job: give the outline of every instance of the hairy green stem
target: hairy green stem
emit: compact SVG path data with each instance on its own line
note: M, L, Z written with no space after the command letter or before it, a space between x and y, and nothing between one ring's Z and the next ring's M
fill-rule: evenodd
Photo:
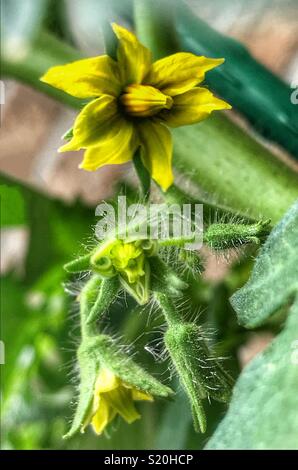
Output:
M165 293L158 292L154 292L154 296L165 317L166 321L169 326L177 324L181 324L183 321L180 316L179 311L178 313L173 302L171 298Z
M113 278L104 280L98 275L93 275L81 291L80 298L81 328L82 338L98 335L98 330L96 322L107 310L114 300L119 289L119 283L117 275Z

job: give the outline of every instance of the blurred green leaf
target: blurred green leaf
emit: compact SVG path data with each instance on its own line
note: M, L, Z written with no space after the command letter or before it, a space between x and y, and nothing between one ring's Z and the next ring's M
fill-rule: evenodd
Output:
M234 294L231 299L231 303L237 313L239 322L249 329L258 326L264 323L269 316L292 299L298 290L298 265L297 261L298 243L298 200L291 208L279 224L273 230L261 250L257 259L250 278L243 288Z
M1 218L1 227L13 226L24 225L26 221L25 208L24 201L21 192L17 188L1 184L0 187L0 196L1 206L0 210Z
M280 144L298 158L298 108L291 103L290 97L292 92L290 86L284 82L252 57L244 45L233 38L220 33L199 18L184 2L177 2L179 6L176 16L176 23L180 46L182 50L209 57L222 57L226 60L223 65L209 72L206 77L206 84L245 116L260 133ZM227 5L221 5L223 10L227 9ZM228 2L233 9L232 2ZM213 5L215 11L217 6ZM226 12L227 17L230 12Z
M264 449L298 449L297 437L298 433L298 363L297 359L298 323L298 301L296 300L290 311L288 320L284 329L266 350L255 358L244 370L235 386L229 410L226 416L207 445L205 449L249 449L253 450Z
M297 201L269 236L256 261L251 277L245 286L232 297L232 304L236 310L239 321L248 327L258 326L265 322L278 308L296 298L291 308L284 329L264 352L259 355L244 369L234 389L230 408L226 416L207 445L206 449L298 449L298 393L298 287L297 252L298 232L298 203Z

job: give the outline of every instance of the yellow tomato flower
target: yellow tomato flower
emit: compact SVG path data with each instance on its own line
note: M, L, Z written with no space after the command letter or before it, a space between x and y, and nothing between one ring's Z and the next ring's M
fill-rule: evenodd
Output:
M119 415L129 424L140 418L140 415L135 408L134 401L138 401L142 400L149 401L153 401L153 397L148 393L140 390L124 382L109 369L103 367L99 374L95 384L93 401L91 409L82 427L83 432L88 424L91 424L95 432L99 435L103 432L107 425L118 415Z
M151 52L139 42L135 35L117 24L112 24L113 29L118 39L117 62L106 55L81 60L68 64L50 68L40 80L79 98L92 98L75 120L72 139L58 150L61 152L85 149L84 159L80 167L91 172L106 164L121 164L131 161L136 151L140 147L142 161L154 180L165 190L173 183L172 164L172 137L166 126L175 127L196 123L204 119L214 110L229 109L230 105L214 96L208 89L196 86L203 81L207 71L223 63L224 59L214 59L183 52L177 53L152 63Z

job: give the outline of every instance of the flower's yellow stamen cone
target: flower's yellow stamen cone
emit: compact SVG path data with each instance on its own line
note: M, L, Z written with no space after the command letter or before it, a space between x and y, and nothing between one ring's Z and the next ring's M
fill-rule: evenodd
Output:
M125 88L123 93L120 98L120 101L124 107L126 114L137 117L148 117L157 114L160 110L165 109L171 109L173 104L173 100L171 97L164 94L156 88L149 86L145 85L141 85L133 84L135 85L130 85Z

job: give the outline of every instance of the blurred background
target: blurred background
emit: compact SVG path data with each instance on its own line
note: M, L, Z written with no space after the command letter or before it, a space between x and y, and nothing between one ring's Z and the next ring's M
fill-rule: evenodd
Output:
M101 55L104 49L100 18L108 17L132 29L132 6L130 1L78 0L3 0L2 5L2 58L9 73L4 72L1 102L0 160L1 183L9 187L10 199L1 193L1 339L5 344L5 365L1 365L1 448L6 449L139 449L144 448L165 449L202 448L225 411L225 406L206 403L209 426L206 436L196 435L192 429L191 418L183 392L179 388L176 402L142 405L142 419L131 426L117 421L109 435L99 438L90 431L67 442L61 438L68 426L74 409L77 379L75 352L79 339L77 297L81 281L67 279L60 266L82 250L82 242L89 245L94 221L94 207L102 199L111 197L116 184L129 167L106 167L91 174L77 169L82 156L77 152L57 156L57 149L61 144L61 137L71 126L77 111L38 91L28 84L27 74L31 64L22 65L28 51L42 30L69 44L83 56ZM191 14L227 37L234 38L246 46L251 56L290 86L298 86L298 8L296 0L251 0L189 0L184 2ZM206 270L203 277L193 285L194 310L201 313L203 321L213 321L214 339L229 358L226 363L235 374L272 339L275 329L248 333L237 326L228 298L247 278L251 264L246 257L235 260L234 254L224 257L207 253ZM129 299L112 307L109 331L120 330L126 343L131 344L132 351L137 349L140 362L151 368L162 380L171 378L160 344L162 323L158 316L141 310ZM288 165L297 170L298 166L285 146L265 139L266 133L258 131L239 106L228 115L252 137L260 141ZM42 60L42 42L37 56Z

